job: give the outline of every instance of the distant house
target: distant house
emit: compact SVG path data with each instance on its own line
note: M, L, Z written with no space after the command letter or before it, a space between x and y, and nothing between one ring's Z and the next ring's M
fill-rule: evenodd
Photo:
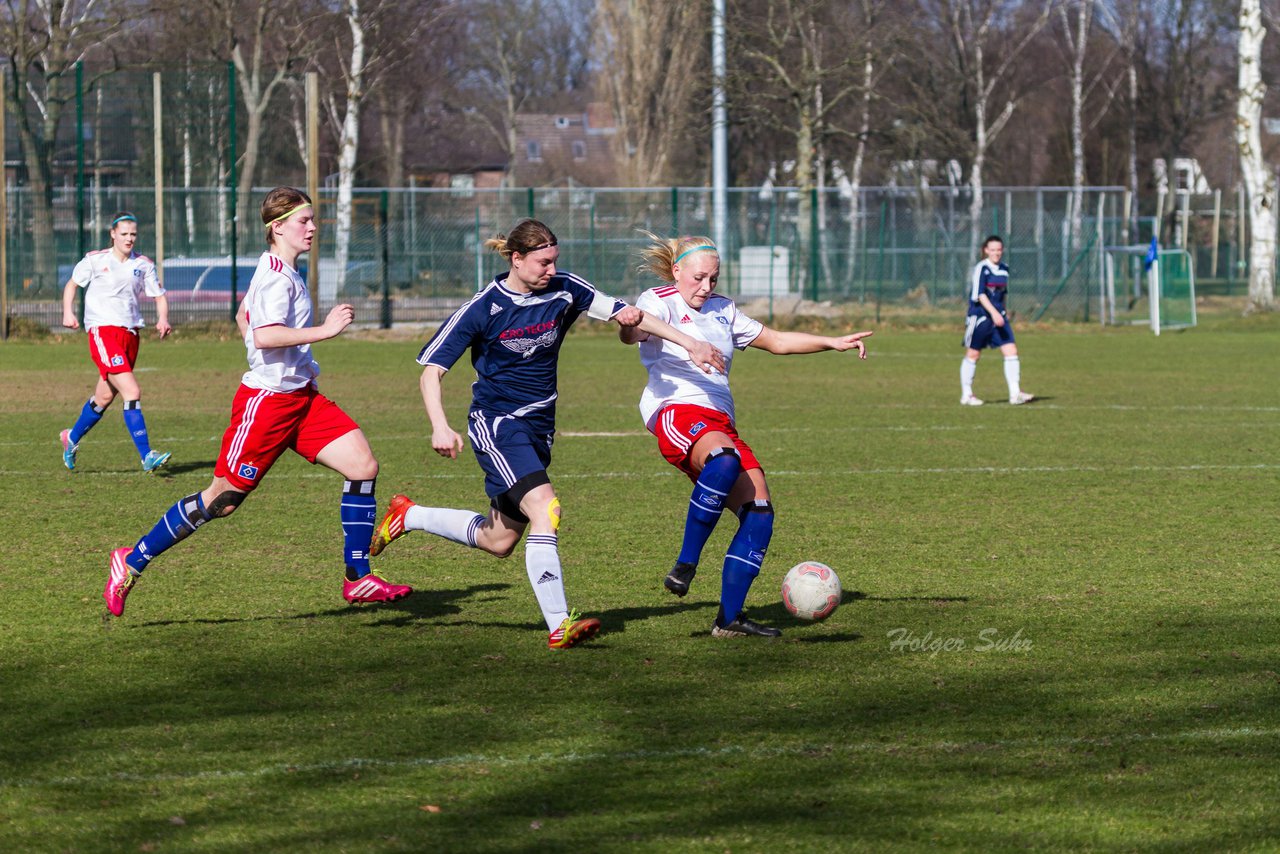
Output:
M499 159L493 162L444 165L430 169L412 171L410 180L412 185L419 187L442 188L464 191L479 189L490 189L502 187L506 176L506 164Z
M608 186L616 183L617 177L614 143L618 129L607 103L593 102L583 112L531 113L516 117L516 152L509 169L513 184L524 186L542 186L568 183L589 186Z

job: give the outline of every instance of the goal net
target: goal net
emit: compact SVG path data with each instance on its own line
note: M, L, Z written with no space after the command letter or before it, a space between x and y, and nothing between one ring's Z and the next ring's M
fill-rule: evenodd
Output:
M1150 250L1148 246L1104 246L1104 267L1099 296L1099 316L1102 323L1115 325L1136 324L1149 325L1157 336L1162 330L1193 327L1196 323L1195 288L1193 262L1189 253L1182 249L1158 249L1155 261L1148 266L1145 259Z

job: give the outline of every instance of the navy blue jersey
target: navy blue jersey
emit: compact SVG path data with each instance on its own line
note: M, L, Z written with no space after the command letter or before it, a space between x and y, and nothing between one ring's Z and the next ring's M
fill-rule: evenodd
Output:
M523 295L505 286L508 273L502 274L453 313L419 354L416 362L449 370L469 348L477 377L472 387L472 411L508 414L525 418L534 429L550 434L554 428L558 357L563 340L574 321L585 311L593 318L609 320L628 304L598 292L589 282L563 271L553 276L545 289Z
M994 266L989 260L983 259L973 268L969 292L969 304L968 315L973 316L986 315L986 311L978 301L980 295L985 294L999 314L1004 314L1009 274L1008 267L1002 262Z

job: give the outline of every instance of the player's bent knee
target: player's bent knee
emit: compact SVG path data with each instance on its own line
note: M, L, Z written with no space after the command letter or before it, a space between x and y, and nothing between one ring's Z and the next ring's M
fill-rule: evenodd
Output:
M721 446L711 449L708 453L703 465L704 469L714 462L727 468L731 466L736 470L741 468L741 458L736 448L731 446Z
M500 536L477 537L476 546L482 550L498 558L505 559L512 555L520 538L517 533L509 531Z
M228 516L247 498L247 493L234 490L225 490L216 496L206 507L206 511L211 518L220 518Z

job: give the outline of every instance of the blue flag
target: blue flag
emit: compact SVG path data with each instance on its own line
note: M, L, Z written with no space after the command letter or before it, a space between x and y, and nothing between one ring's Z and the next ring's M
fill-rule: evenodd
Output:
M1149 271L1152 265L1157 261L1159 253L1158 238L1153 236L1144 258L1144 272Z

